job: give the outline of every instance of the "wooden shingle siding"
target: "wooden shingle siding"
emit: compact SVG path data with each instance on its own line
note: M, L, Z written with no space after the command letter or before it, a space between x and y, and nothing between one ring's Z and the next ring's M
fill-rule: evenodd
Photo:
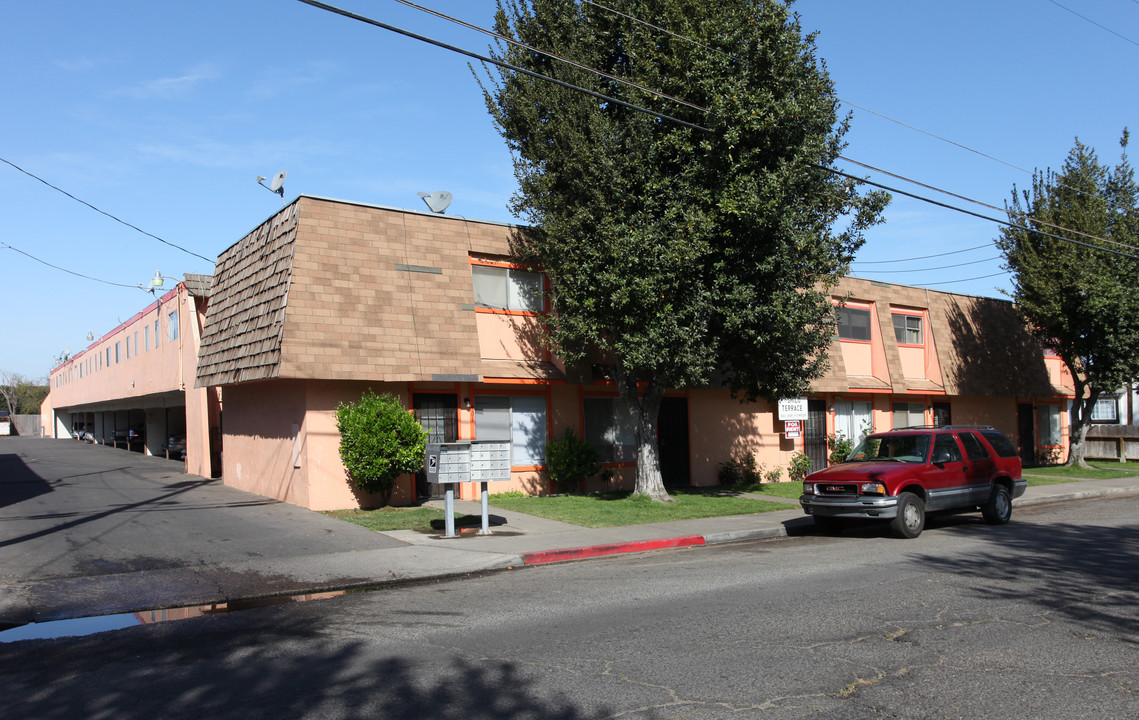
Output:
M384 381L389 382L428 381L441 377L482 378L469 257L472 252L507 256L512 226L304 196L220 256L203 337L198 385L221 385L271 378ZM514 376L530 377L551 373L547 368L513 367Z
M294 202L219 256L215 270L210 302L207 311L200 350L196 386L201 387L223 385L279 377L282 337L297 226L298 203Z

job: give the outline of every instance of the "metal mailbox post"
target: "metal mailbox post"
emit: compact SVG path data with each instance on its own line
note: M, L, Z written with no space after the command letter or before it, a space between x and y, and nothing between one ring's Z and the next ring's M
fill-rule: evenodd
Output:
M462 482L480 482L481 489L482 523L479 535L489 535L488 493L487 482L506 481L510 480L510 455L511 445L509 441L465 441L449 443L431 443L426 446L425 469L427 482L445 484L445 537L455 537L454 522L454 484Z

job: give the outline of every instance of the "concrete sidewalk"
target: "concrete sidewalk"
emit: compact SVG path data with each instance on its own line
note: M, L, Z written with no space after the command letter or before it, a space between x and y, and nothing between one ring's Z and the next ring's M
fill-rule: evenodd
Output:
M27 478L9 487L10 499L0 512L7 538L0 543L0 628L34 622L177 607L198 606L428 580L544 563L664 549L813 534L813 524L792 499L783 511L596 529L591 529L491 507L491 535L477 535L477 526L449 539L438 533L407 531L374 533L348 523L176 472L173 464L109 450L66 444L14 446L20 453L3 456L6 479ZM1031 488L1013 503L1017 507L1075 499L1139 494L1139 479L1086 480ZM457 500L456 513L481 517L481 504ZM91 468L97 462L106 468L76 476L75 467Z

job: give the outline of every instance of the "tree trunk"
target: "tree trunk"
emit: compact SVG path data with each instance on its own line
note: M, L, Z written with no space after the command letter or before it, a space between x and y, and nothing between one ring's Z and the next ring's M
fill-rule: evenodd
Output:
M644 495L658 502L673 502L672 498L664 487L660 466L660 457L657 427L664 388L655 381L650 381L643 395L638 393L636 380L626 375L618 365L617 375L620 391L634 422L637 450L634 495Z
M1091 415L1100 394L1097 389L1091 388L1087 398L1082 397L1088 388L1088 384L1080 379L1074 372L1075 399L1072 405L1072 410L1070 420L1069 452L1065 467L1078 466L1085 469L1089 467L1085 459L1086 446L1085 442L1088 431L1091 425Z

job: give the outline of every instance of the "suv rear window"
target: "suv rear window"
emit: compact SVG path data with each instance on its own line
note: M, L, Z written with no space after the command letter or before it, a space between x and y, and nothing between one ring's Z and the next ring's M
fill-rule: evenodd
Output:
M965 448L967 456L971 460L985 460L990 458L988 452L980 441L973 433L967 432L959 433L959 438Z
M1017 457L1019 454L1015 445L1005 436L1001 433L996 431L982 431L982 434L994 449L1000 457Z

